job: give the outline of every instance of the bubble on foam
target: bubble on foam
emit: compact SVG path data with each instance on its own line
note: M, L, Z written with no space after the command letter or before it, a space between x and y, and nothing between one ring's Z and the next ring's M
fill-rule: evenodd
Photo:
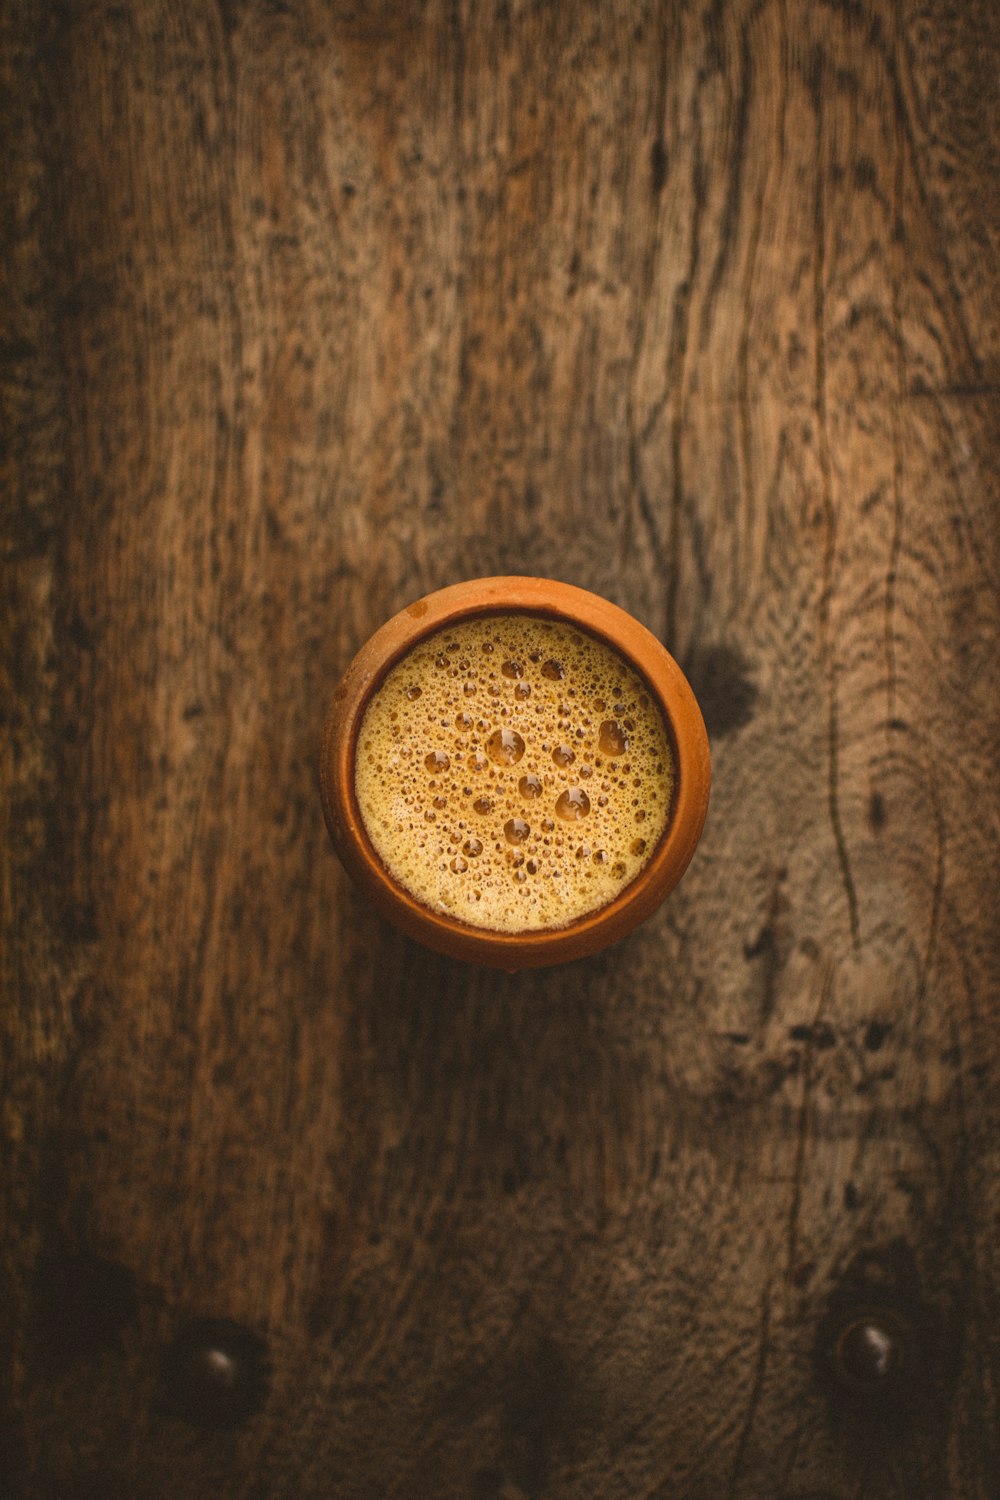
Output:
M607 719L600 724L598 735L598 742L601 750L606 754L613 757L621 756L626 753L629 747L629 741L623 726L613 719Z
M590 800L583 788L571 787L561 793L555 804L555 810L558 816L567 821L577 821L587 816L590 811Z
M355 767L357 801L373 847L401 885L424 904L478 927L508 932L560 927L614 900L649 860L666 825L673 783L672 755L662 719L643 682L614 651L562 622L512 613L477 619L446 629L417 647L390 671L366 710Z
M514 765L522 758L525 748L525 741L517 731L503 726L494 731L489 737L486 743L487 753L494 762L501 765Z

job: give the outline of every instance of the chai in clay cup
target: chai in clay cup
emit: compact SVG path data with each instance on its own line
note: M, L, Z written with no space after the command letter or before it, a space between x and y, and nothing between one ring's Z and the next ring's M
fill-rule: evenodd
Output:
M711 777L708 738L694 694L671 655L643 625L611 602L570 584L530 577L502 576L457 583L414 602L379 628L358 652L333 694L325 724L321 764L322 803L332 841L347 872L378 910L411 937L454 958L512 972L580 959L618 941L653 913L681 878L695 850L707 815ZM628 825L626 857L598 871L591 866L614 855L587 842L592 826L607 818L643 820L649 798L651 822ZM573 911L590 897L569 898L563 907L556 892L603 890L612 870L622 883L591 909ZM469 903L482 899L507 905L501 926L479 924ZM474 810L493 801L503 826ZM436 895L416 893L427 874ZM525 649L505 650L504 639L513 635ZM626 716L630 701L644 721ZM635 870L627 859L646 850Z

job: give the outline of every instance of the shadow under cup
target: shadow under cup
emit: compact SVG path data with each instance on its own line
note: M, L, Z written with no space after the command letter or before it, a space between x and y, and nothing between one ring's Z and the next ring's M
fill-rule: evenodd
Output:
M411 937L454 957L511 971L569 961L616 942L655 910L684 873L702 832L710 792L710 761L705 727L692 691L672 657L646 628L612 603L573 586L546 579L498 577L457 584L420 599L384 624L358 652L334 693L325 725L321 766L323 809L335 847L345 867L376 907Z

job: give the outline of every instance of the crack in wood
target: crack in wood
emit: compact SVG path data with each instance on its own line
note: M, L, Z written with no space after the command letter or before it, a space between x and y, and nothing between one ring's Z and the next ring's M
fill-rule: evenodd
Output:
M763 1391L769 1352L769 1344L771 1309L771 1282L769 1278L762 1293L757 1350L753 1380L743 1421L741 1425L729 1480L728 1493L729 1500L735 1500L738 1483L744 1467L748 1447Z
M737 360L737 393L739 420L739 437L744 499L744 515L743 528L746 545L744 565L748 575L753 578L762 567L767 548L767 515L763 517L764 528L760 547L755 549L753 542L757 519L757 491L753 460L753 435L751 417L753 405L750 388L749 363L753 306L752 291L757 268L763 223L766 191L770 178L768 174L756 199L741 293L742 318ZM778 116L781 122L781 143L783 151L783 135L787 101L787 74L782 70L781 95L778 108ZM780 12L783 29L785 22L784 9L782 5Z
M946 832L935 770L928 761L927 772L936 833L936 853L934 875L931 894L931 905L926 943L922 959L915 999L921 1013L927 995L930 970L936 945L945 885L945 862Z
M837 515L834 501L827 406L825 322L826 218L822 168L826 139L821 72L826 62L821 52L814 57L814 101L817 135L814 216L815 255L813 260L815 345L814 397L825 531L822 588L820 603L820 634L822 651L827 660L827 729L828 763L827 796L829 817L847 903L851 938L855 949L860 947L858 898L842 823L839 800L839 732L838 663L830 627L837 534Z
M893 508L892 530L885 585L886 716L887 728L896 718L897 669L895 619L897 574L901 552L903 517L902 482L903 471L899 401L892 404L891 427L893 470L892 486ZM893 198L891 299L897 395L902 396L906 386L906 363L901 303L901 260L903 249L904 153L901 127L897 113L894 117L894 145L895 149Z
M786 1277L793 1278L798 1259L798 1229L805 1172L805 1162L810 1132L812 1095L815 1079L813 1065L816 1047L811 1038L804 1046L802 1084L797 1124L791 1196L787 1232ZM828 966L825 971L819 999L811 1025L811 1035L817 1035L832 991L833 981L832 968Z
M740 27L740 69L727 190L718 237L718 246L702 306L700 335L702 346L706 344L712 323L715 304L739 228L746 161L750 106L753 89L753 66L748 31L756 13L752 13Z
M666 606L666 642L675 653L680 649L678 617L681 569L681 515L684 507L682 450L686 401L685 383L692 294L700 257L700 238L706 200L706 176L703 155L701 109L696 99L694 110L694 144L691 185L693 207L689 259L685 278L675 294L673 313L673 334L669 365L674 393L670 430L670 448L672 464L672 495L669 543L669 565Z
M652 297L656 266L661 244L662 204L654 208L652 226L644 253L636 335L633 348L626 416L629 488L632 504L626 507L621 546L623 557L631 552L632 510L636 508L646 530L658 574L667 579L670 575L670 560L642 475L641 450L662 409L662 401L656 403L640 438L636 424L637 387L647 325L647 313ZM654 199L658 198L663 182L657 183L660 174L665 178L668 166L662 138L667 92L668 50L666 34L659 37L655 106L654 110L657 133L651 155Z

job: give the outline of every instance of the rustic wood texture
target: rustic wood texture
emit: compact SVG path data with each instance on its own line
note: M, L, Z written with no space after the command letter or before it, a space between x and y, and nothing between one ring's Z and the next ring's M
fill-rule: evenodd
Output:
M2 10L5 475L3 1025L5 1471L9 1496L534 1500L974 1500L995 1495L1000 1463L998 840L1000 21L991 0L786 0L336 4L331 0L17 0ZM705 838L682 887L641 931L597 960L513 977L462 966L419 949L366 910L328 848L316 792L319 731L331 684L371 629L421 592L498 571L557 576L613 598L655 630L689 671L714 738L715 792ZM232 1319L267 1352L240 1426L201 1425L172 1391L163 1351L197 1317ZM853 1390L827 1358L846 1319L873 1309L910 1331L905 1382Z

